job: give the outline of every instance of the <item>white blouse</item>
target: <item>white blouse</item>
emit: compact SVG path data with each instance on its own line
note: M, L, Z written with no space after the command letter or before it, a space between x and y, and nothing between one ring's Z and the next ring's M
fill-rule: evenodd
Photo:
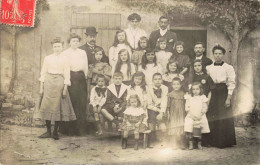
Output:
M128 74L127 75L128 65L126 64L122 64L121 67L120 72L122 72L124 77L123 76L123 81L127 81L131 80L132 76L136 71L135 66L133 63L130 63L131 67L131 73L130 78ZM117 66L112 67L112 78L115 72L115 68Z
M140 71L144 73L145 75L145 80L147 85L149 86L153 85L153 75L156 73L161 73L162 75L162 68L160 64L158 64L155 66L153 65L155 65L153 62L152 64L148 64L146 65L146 69L143 69L141 65L138 67L138 71Z
M64 76L64 84L69 85L71 84L70 79L70 69L69 62L66 56L60 55L53 54L46 56L44 59L43 65L41 71L41 75L39 79L39 81L44 82L45 80L46 73L55 74L60 74Z
M235 80L235 73L234 68L230 65L226 63L225 63L221 66L215 66L214 63L206 67L207 72L210 76L214 82L214 83L218 84L219 83L226 83L228 90L228 94L231 95L232 95L233 91L235 88L236 83Z
M172 53L171 52L163 51L162 50L160 51L155 53L157 59L157 63L161 65L163 69L163 73L167 72L167 65L171 56L172 56Z
M103 106L105 104L107 96L107 92L106 90L105 95L104 97L101 93L101 97L100 95L99 97L95 89L99 86L96 86L91 89L90 98L90 103L93 107L98 106L96 105ZM105 88L104 86L103 88Z
M87 55L85 51L78 48L74 50L75 49L69 48L63 52L62 51L62 55L66 56L68 58L70 66L70 70L75 72L79 71L83 71L85 75L85 76L87 80L88 70L88 62Z
M208 106L207 104L208 100L206 96L205 95L195 96L192 97L191 95L186 95L184 96L186 101L185 106L185 111L187 111L189 117L189 115L195 116L199 118L203 116L201 115L204 114L207 112Z
M148 93L148 97L147 102L148 100L148 109L155 111L157 111L158 108L156 107L160 106L160 112L166 112L168 97L167 99L168 91L168 87L164 86L166 85L161 85L160 87L162 90L161 98L158 98L154 93L154 89L157 89L157 86L156 88L153 84L153 86L149 86L147 91Z
M130 46L129 46L125 44L118 44L116 47L112 46L109 50L109 62L110 66L113 66L111 67L115 66L118 60L118 54L120 50L124 49L128 50L130 58L131 61L132 52Z
M138 42L140 38L144 36L147 37L147 35L145 31L143 29L139 28L134 29L130 27L126 29L125 30L127 38L128 41L130 45L133 49L137 49L138 47Z

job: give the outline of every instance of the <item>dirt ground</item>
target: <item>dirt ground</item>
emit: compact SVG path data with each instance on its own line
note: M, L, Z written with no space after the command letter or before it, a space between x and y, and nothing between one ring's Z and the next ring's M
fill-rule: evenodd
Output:
M120 146L120 137L111 135L102 138L98 138L90 135L79 137L69 137L63 136L60 140L46 139L39 139L37 136L45 132L45 128L26 127L2 124L0 131L0 165L14 165L19 164L23 165L40 164L60 164L64 165L81 164L147 164L198 164L203 165L207 164L214 165L223 164L246 165L260 165L259 153L260 139L259 135L260 127L250 127L248 128L236 127L237 142L237 146L225 149L209 148L205 148L202 150L175 150L170 147L169 144L160 143L151 149L142 149L141 146L137 152L133 148L133 141L129 140L130 147L123 151Z

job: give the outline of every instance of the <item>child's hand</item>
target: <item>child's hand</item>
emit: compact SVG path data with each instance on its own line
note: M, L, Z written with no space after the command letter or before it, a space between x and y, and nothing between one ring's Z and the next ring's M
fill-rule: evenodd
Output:
M100 105L97 109L97 113L100 113L102 108Z
M114 112L118 112L116 111L120 108L117 107L115 107L113 108Z
M65 98L67 94L67 90L63 90L62 97Z
M161 121L163 116L163 114L161 113L159 113L156 118L157 120Z

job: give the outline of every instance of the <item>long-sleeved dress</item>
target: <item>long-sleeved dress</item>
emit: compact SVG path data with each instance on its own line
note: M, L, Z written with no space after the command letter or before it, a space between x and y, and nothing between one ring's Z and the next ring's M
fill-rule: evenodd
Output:
M145 79L147 86L152 86L153 84L153 75L156 73L161 73L162 75L163 71L162 70L162 66L159 64L155 65L154 63L150 64L147 64L145 69L143 68L142 68L141 64L138 68L138 71L140 71L144 73L145 75Z
M157 64L160 64L162 67L162 72L165 73L167 72L167 65L169 61L170 57L171 59L172 53L167 51L161 50L155 53L157 60Z
M210 136L208 141L211 145L216 147L221 148L229 147L236 144L235 131L233 115L232 109L231 107L227 108L225 106L225 102L228 95L232 95L236 85L235 80L235 73L234 68L230 65L226 63L222 62L220 65L215 63L210 65L206 67L207 72L214 82L216 86L211 92L212 94L208 112L207 111L207 116L209 121L209 125L211 130Z

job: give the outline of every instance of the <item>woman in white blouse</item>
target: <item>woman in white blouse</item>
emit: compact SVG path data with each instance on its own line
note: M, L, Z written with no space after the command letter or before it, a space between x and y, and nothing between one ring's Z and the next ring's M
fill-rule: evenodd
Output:
M78 48L81 38L77 34L73 33L74 34L71 34L68 40L70 47L61 54L66 57L67 57L69 61L71 86L68 87L69 95L70 93L71 100L77 119L75 122L72 122L64 123L61 128L61 132L65 134L74 135L81 135L85 133L86 129L86 116L87 90L88 60L85 51Z
M209 105L209 109L207 113L207 117L209 121L210 131L210 135L205 140L212 146L220 148L230 147L236 145L235 132L233 117L231 105L231 98L236 85L235 80L235 73L234 68L230 65L224 62L222 59L226 51L222 46L216 45L212 50L215 61L214 63L206 67L208 73L216 85L216 88L211 90L212 95L211 100Z
M69 96L67 93L67 86L70 86L70 68L68 63L68 59L64 56L60 55L63 47L63 43L60 38L56 38L52 41L52 45L54 53L45 57L44 60L41 72L40 83L41 81L40 89L40 93L42 96L42 101L40 106L40 110L33 116L36 118L40 118L46 121L47 132L41 135L40 138L48 138L53 137L56 141L58 138L58 129L60 121L69 121L76 120L76 118ZM51 128L51 121L55 121L54 131L52 137Z
M129 22L127 30L126 28L125 30L127 37L128 43L130 44L131 48L135 50L136 49L138 48L138 42L140 38L144 36L147 37L147 35L145 31L139 27L141 19L141 16L139 14L135 13L128 15L128 20Z

